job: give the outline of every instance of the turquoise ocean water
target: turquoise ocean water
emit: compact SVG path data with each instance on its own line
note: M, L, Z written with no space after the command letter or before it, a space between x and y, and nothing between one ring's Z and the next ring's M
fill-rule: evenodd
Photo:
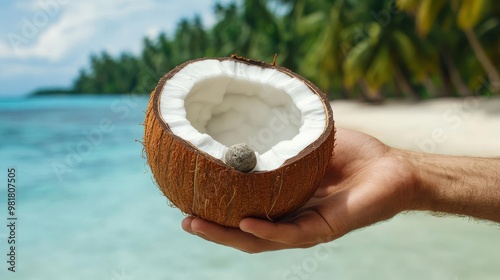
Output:
M142 145L135 140L142 140L144 112L148 99L125 96L103 97L56 97L0 100L0 279L44 280L89 279L121 280L128 279L324 279L436 279L443 280L474 279L500 279L500 231L498 226L461 218L439 218L423 214L410 214L400 215L389 221L350 234L334 242L308 249L292 250L251 255L205 241L181 231L180 223L183 216L176 208L171 208L154 184L142 154ZM8 271L8 251L7 168L16 168L16 273Z

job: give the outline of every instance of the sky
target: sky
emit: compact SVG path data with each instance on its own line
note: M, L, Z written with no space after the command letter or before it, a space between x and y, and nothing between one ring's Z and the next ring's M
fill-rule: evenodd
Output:
M102 0L0 0L0 97L27 95L35 89L47 87L70 87L82 67L88 66L90 55L106 50L113 56L124 52L139 54L144 36L155 38L162 30L171 35L180 19L186 17L191 18L195 15L200 15L207 27L215 22L212 10L215 0Z

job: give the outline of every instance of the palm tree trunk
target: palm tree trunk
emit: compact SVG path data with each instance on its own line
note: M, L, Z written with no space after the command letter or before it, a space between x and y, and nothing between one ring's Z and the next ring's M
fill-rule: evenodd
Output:
M403 72L399 66L395 65L393 68L395 69L396 82L401 89L404 95L408 95L412 98L416 100L422 99L419 95L413 88L410 84L406 76Z
M494 93L500 93L500 74L486 54L485 50L481 45L473 29L465 29L464 32L470 44L473 49L476 56L486 72L488 74L491 85L491 88Z
M450 76L451 80L457 91L460 96L464 97L468 96L472 96L473 94L466 85L462 78L460 73L457 67L449 55L445 52L441 53L443 54L444 60L449 71Z
M441 88L441 92L442 92L441 96L446 97L451 97L453 94L453 84L451 80L448 68L444 58L441 55L440 60L440 72Z
M348 89L343 85L342 85L339 90L340 95L342 99L351 99L351 91Z
M439 92L439 91L432 80L429 76L427 76L423 79L423 83L428 92L431 98L432 97L439 97L443 95L443 94Z
M363 94L364 100L365 101L369 103L378 104L383 102L383 98L381 95L379 90L374 90L369 87L367 83L364 79L360 79L358 83L359 84Z

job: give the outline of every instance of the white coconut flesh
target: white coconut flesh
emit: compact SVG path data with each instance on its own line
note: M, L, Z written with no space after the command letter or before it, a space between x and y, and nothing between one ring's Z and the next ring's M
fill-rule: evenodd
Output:
M235 144L246 143L256 152L257 164L253 171L262 171L278 169L287 160L295 156L320 137L326 128L326 110L321 100L303 81L272 68L265 68L231 60L208 59L192 62L183 68L165 83L160 99L160 115L175 135L189 142L199 150L217 159L224 160L224 156L229 147Z

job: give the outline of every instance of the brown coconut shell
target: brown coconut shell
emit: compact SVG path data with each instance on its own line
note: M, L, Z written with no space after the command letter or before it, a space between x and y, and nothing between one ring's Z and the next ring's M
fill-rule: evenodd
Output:
M175 68L160 79L159 83L151 95L145 118L144 144L147 160L158 186L167 198L183 212L224 226L238 227L240 220L245 217L254 217L263 219L276 220L296 210L310 199L322 179L332 157L335 130L332 110L326 97L317 87L307 80L287 69L273 64L233 56L229 58L219 58L219 60L234 60L240 63L275 69L302 81L316 94L322 99L327 117L327 126L320 137L294 157L289 159L279 169L250 173L242 173L230 167L223 162L199 150L190 143L172 133L168 125L162 118L159 108L160 95L165 84L181 69L193 61L187 62Z

